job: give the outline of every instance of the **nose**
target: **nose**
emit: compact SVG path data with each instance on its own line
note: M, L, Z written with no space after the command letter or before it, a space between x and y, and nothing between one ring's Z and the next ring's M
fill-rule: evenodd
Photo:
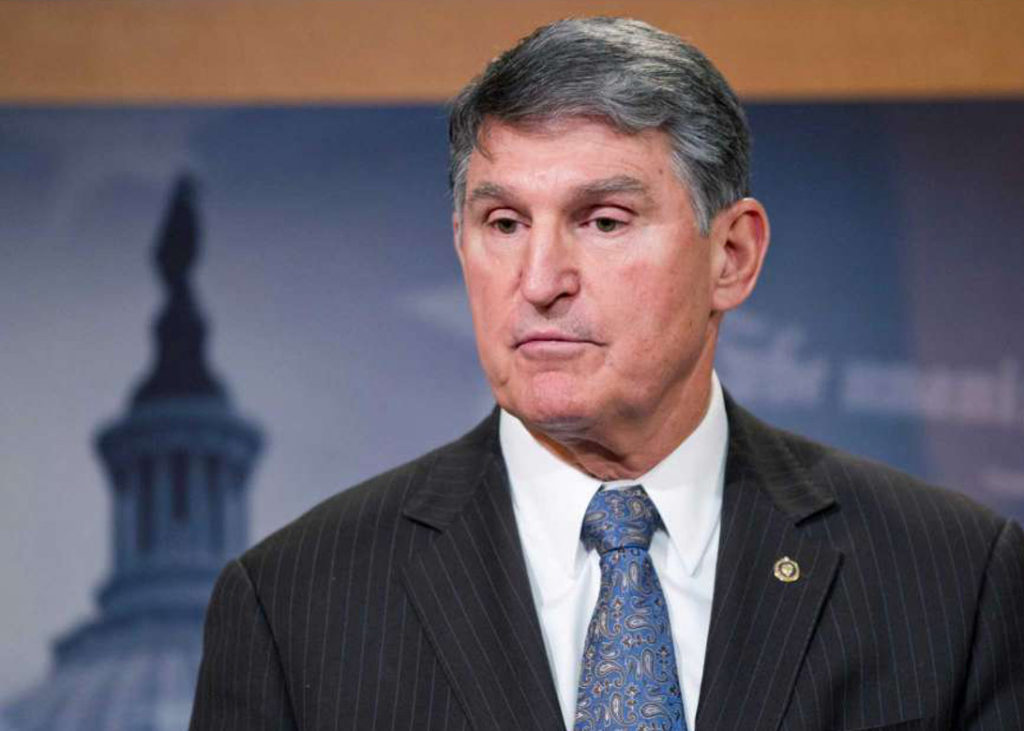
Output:
M525 252L520 287L524 299L539 309L548 309L564 299L570 299L580 291L580 275L577 259L577 252L569 235L556 224L535 221L530 231L530 238Z

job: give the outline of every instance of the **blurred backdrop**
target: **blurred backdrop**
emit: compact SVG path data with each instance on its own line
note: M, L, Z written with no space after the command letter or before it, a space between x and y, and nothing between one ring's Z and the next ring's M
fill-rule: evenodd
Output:
M585 12L637 15L688 37L710 53L746 100L755 140L754 189L773 221L773 246L753 301L726 320L717 367L725 385L741 403L771 421L960 490L1024 520L1024 207L1024 53L1016 42L1024 14L1011 3L960 4L862 3L494 3L485 8L460 2L40 3L2 0L0 9L0 358L0 729L181 729L186 727L206 596L223 562L332 493L463 433L490 409L451 243L443 100L497 52L542 21Z

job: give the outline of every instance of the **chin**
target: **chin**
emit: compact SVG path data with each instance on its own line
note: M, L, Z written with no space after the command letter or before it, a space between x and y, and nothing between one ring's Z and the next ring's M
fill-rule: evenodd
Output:
M553 382L549 379L545 379L539 383L534 383L527 389L513 395L506 401L499 399L501 406L528 425L550 434L578 434L586 431L594 422L594 405L580 393L580 389L571 387L568 383Z

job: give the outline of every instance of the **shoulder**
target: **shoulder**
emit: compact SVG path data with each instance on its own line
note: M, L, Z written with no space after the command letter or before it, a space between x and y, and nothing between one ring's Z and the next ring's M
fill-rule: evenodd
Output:
M962 535L963 539L988 545L1005 526L1007 519L958 490L932 484L890 466L796 436L787 435L792 450L805 467L810 479L824 483L833 491L841 509L845 506L848 513L863 515L866 521L875 516L886 519L882 526L897 530L901 527L921 533L936 530L939 526Z
M732 412L753 440L772 444L771 451L788 455L785 463L809 485L834 499L833 507L822 515L822 526L834 543L850 548L883 547L897 556L905 549L905 560L933 553L939 554L944 563L963 561L978 565L986 563L1000 538L1008 531L1019 530L1014 523L957 490L934 485L897 469L765 424L737 407Z
M311 545L323 544L325 533L329 543L334 543L334 535L349 537L366 531L367 527L374 526L379 529L392 524L398 519L407 491L423 473L427 473L437 457L434 451L332 495L264 538L245 552L238 560L251 572L263 573L263 567L269 563L279 562L290 555L293 561L300 561Z
M463 462L484 451L496 428L497 417L493 414L472 430L458 439L337 493L319 503L257 543L237 559L257 584L271 579L280 572L279 566L316 564L326 557L334 557L341 550L346 556L358 558L361 553L374 551L379 537L413 529L412 525L403 519L403 510L421 494L438 472L444 472L454 463Z
M894 509L913 508L926 512L931 511L942 517L973 515L990 520L999 518L993 512L959 490L933 484L884 463L851 454L841 449L780 430L780 433L811 478L828 484L841 499L855 500L869 494Z

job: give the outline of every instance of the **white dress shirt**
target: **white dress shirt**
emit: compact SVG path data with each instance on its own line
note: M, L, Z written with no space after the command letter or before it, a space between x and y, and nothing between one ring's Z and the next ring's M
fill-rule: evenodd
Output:
M598 552L586 550L580 538L583 518L590 500L603 483L613 487L642 484L661 515L666 531L657 530L648 551L665 593L688 727L694 729L706 648L717 559L728 428L721 387L713 373L710 403L704 418L692 434L651 471L635 479L604 483L562 462L537 441L517 418L502 410L500 417L500 441L509 477L515 514L533 595L566 728L573 729L581 660L587 631L601 584Z

